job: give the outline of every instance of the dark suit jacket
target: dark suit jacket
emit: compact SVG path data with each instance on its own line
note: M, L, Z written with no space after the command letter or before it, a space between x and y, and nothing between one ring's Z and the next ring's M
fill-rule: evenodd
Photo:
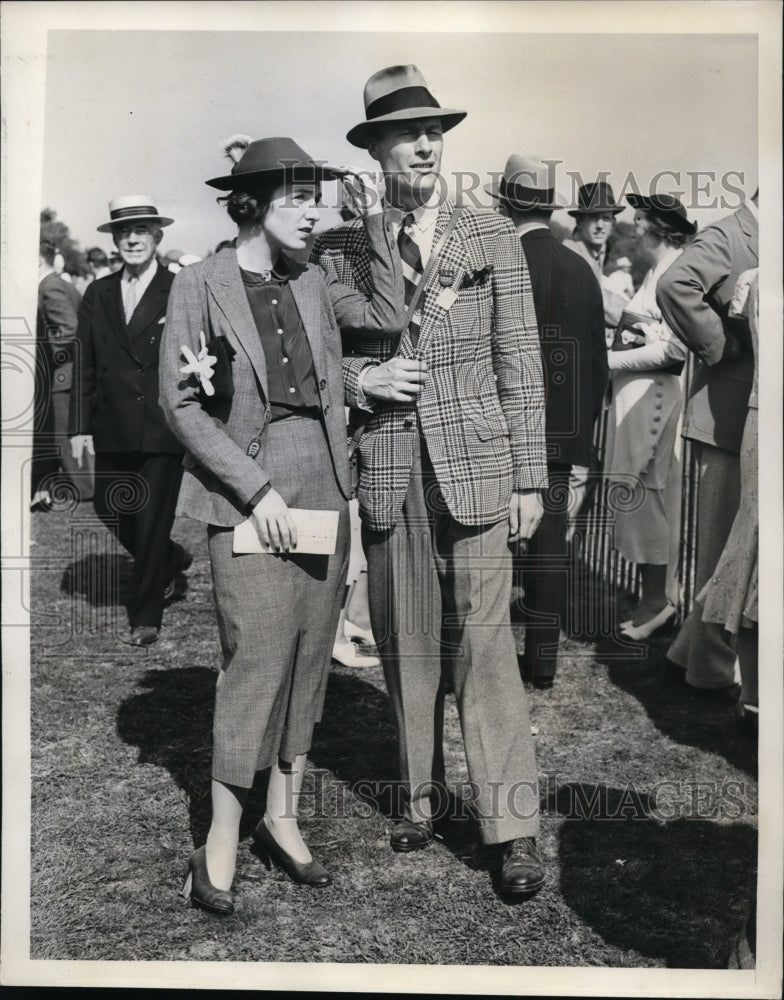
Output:
M694 375L683 433L685 437L739 453L754 369L754 361L747 319L729 317L729 308L737 278L743 271L758 266L758 223L748 205L743 205L738 211L703 230L659 279L655 296L665 319L676 334L701 360Z
M580 256L561 245L549 229L540 228L526 232L520 239L529 268L543 360L546 401L546 438L548 463L589 465L594 421L600 410L607 380L607 353L604 331L604 309L601 291L590 267Z
M122 271L92 282L86 290L79 316L74 385L69 410L69 434L92 434L96 452L183 453L183 448L168 428L158 401L159 351L169 293L175 275L158 264L156 273L134 312L129 327L125 324L120 285Z
M72 381L73 346L77 328L77 320L80 298L76 289L57 274L52 271L40 280L38 287L37 336L39 344L46 345L45 353L51 378L50 389L54 392L64 392L70 390Z

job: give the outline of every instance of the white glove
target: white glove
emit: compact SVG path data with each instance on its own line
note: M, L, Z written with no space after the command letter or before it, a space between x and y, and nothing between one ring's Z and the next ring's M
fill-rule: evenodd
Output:
M83 453L86 448L89 455L94 456L94 450L93 439L91 435L76 435L70 438L71 453L73 458L81 469L83 458Z

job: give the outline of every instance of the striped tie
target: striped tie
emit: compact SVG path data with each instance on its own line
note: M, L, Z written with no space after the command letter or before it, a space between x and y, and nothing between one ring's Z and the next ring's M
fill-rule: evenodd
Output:
M418 245L408 232L414 221L413 213L409 213L404 218L398 236L398 243L403 269L405 305L409 305L423 273L422 259ZM421 322L421 311L417 308L410 321L409 328L412 344L416 348Z

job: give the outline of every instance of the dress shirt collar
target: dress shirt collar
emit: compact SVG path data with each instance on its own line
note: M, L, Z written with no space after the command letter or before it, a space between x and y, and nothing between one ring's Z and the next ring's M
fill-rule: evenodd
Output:
M521 222L516 224L515 227L517 235L521 237L531 231L538 229L544 229L549 231L549 226L545 223L538 221L533 222Z
M158 265L156 258L154 256L149 265L135 277L138 277L136 301L138 303L152 281L157 271ZM128 272L127 267L123 267L121 275L121 284L125 293L132 277Z

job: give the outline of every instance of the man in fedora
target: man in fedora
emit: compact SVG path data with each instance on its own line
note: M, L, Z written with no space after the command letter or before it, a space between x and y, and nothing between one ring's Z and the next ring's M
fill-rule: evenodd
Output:
M458 124L467 113L439 106L415 65L388 67L371 76L364 90L365 120L349 131L347 139L379 162L385 181L385 223L397 241L410 321L397 340L375 340L359 331L348 341L343 373L353 421L368 420L359 441L359 503L368 569L371 619L397 724L404 813L392 832L391 848L403 853L427 846L433 838L433 820L445 803L442 736L445 683L451 680L460 716L474 809L485 845L501 845L502 887L522 896L539 890L545 878L535 842L539 822L537 776L527 706L509 620L512 544L533 534L541 516L541 491L546 485L543 388L540 351L528 271L520 244L509 221L469 207L456 212L452 199L443 197L440 170L444 133ZM368 249L360 223L351 222L318 238L311 258L346 285L368 291Z
M565 203L555 192L555 180L549 164L537 157L511 155L498 182L485 188L498 203L498 211L512 221L522 246L529 269L539 333L545 379L547 465L549 486L542 519L525 552L515 559L515 571L521 574L524 593L525 651L519 659L523 679L541 689L551 689L555 678L561 625L565 623L568 555L566 540L571 466L590 464L593 426L602 404L607 378L607 362L602 295L589 265L558 242L548 226L553 211Z
M85 451L95 454L95 511L134 558L133 591L129 611L131 645L148 645L158 640L166 591L191 563L191 554L169 538L182 474L183 448L168 429L158 402L158 355L168 298L174 275L158 264L156 254L163 228L174 221L160 215L149 196L130 195L109 203L110 219L97 230L110 233L123 263L121 270L92 282L84 294L77 332L78 348L69 416L72 453L80 464Z
M589 265L601 290L604 308L605 340L607 349L611 346L616 328L622 315L626 300L607 285L604 272L609 240L615 226L616 216L624 211L624 206L616 203L612 186L603 180L582 185L577 192L577 208L568 212L576 220L572 238L563 241L563 246L580 255ZM569 514L568 538L572 536L578 516L587 505L587 501L592 489L590 465L574 463L570 477L570 489L573 498Z

